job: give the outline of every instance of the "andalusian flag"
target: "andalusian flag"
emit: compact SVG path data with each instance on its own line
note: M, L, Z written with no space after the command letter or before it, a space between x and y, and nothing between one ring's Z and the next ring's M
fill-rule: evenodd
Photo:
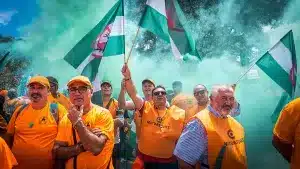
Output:
M182 23L186 20L182 11L177 1L175 0L147 0L147 5L144 13L142 18L140 22L140 26L146 29L155 34L162 39L167 42L171 44L172 51L176 59L182 60L189 59L195 57L201 60L201 58L197 52L195 42L190 34L187 32Z
M98 70L102 57L120 56L124 56L125 52L125 47L124 24L124 14L123 1L119 0L109 11L99 23L77 43L69 52L69 53L63 58L83 75L88 77L93 83L94 88L94 92L100 91L100 82L98 74Z
M280 41L265 54L256 62L256 65L262 70L275 82L283 89L284 89L293 99L295 90L296 84L297 64L295 48L293 37L293 32L289 31Z

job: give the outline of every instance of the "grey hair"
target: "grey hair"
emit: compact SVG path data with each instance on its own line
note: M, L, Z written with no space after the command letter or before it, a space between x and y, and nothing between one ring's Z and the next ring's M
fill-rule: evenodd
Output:
M233 87L230 85L214 85L211 90L210 98L211 97L215 97L219 94L220 90L230 90L234 91Z

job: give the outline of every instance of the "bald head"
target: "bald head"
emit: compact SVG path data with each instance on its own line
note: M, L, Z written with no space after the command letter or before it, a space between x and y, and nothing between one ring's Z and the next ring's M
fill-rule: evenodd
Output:
M204 85L200 84L199 84L195 86L193 90L194 96L197 101L198 105L202 106L206 106L208 102L209 98L208 100L208 93L207 89Z
M216 85L212 87L212 89L210 97L211 105L215 110L224 115L228 115L231 111L233 108L235 103L234 92L234 91L231 85Z

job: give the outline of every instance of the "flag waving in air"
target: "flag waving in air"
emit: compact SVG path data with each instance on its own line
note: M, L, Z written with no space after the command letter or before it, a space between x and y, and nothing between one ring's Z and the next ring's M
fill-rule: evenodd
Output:
M98 70L102 59L102 57L121 56L124 56L125 52L125 47L124 24L124 14L123 1L119 0L109 11L99 23L78 42L68 53L64 58L67 62L75 68L82 75L87 76L93 83L94 88L94 92L100 91L100 82L98 74Z
M289 94L289 96L293 98L294 96L296 84L297 65L296 54L293 36L293 32L290 30L287 34L266 53L256 62L256 65L262 70L275 82L283 89Z
M187 30L184 28L183 21L185 21L184 15L177 1L175 0L147 0L147 5L144 13L142 18L140 22L140 26L146 29L155 34L162 39L167 42L171 44L171 48L174 55L176 59L181 60L189 59L190 58L195 57L201 60L202 59L198 53L196 49L196 45L194 40Z

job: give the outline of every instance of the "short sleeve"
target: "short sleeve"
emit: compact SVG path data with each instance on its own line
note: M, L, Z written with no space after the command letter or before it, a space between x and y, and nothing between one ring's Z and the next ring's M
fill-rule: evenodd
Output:
M20 109L22 107L18 107L14 112L7 126L7 133L13 135L15 131L15 124L17 113Z
M295 131L300 121L300 109L298 104L300 104L300 100L296 99L298 100L293 101L286 106L281 112L273 131L274 135L275 135L280 139L285 142L291 144L294 142Z
M200 158L204 156L207 149L207 138L203 125L200 124L197 119L188 123L181 135L178 141L174 151L174 155L184 161L190 164L191 165L195 165L200 159Z
M113 140L114 138L114 122L111 114L108 110L104 109L103 109L101 113L98 114L95 125L95 128L99 128L103 134L107 136L109 139Z

